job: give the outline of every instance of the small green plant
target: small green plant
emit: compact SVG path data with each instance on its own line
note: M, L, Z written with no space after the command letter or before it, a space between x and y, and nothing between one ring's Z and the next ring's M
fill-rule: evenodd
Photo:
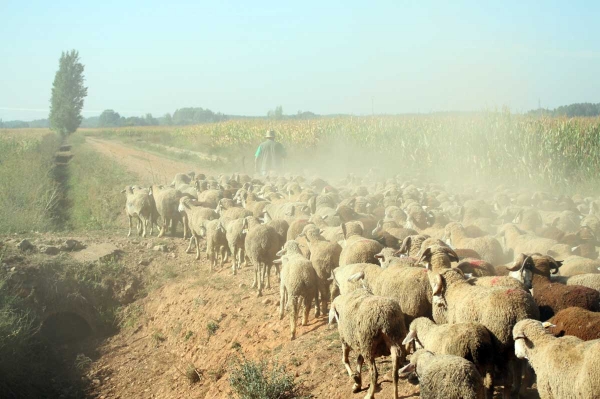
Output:
M186 377L190 383L190 384L194 384L200 381L201 377L201 372L193 365L195 364L189 364L186 370Z
M231 348L235 350L240 350L242 346L241 345L238 341L236 341L232 343Z
M290 360L290 362L293 366L298 367L303 363L297 358L298 357L292 356Z
M229 371L229 382L231 387L238 399L285 399L302 398L301 387L294 381L294 377L286 372L284 367L274 362L270 367L266 361L257 362L248 360L243 359L235 359L232 366Z
M207 329L209 336L209 337L215 335L215 334L219 328L219 324L218 323L214 321L211 321L207 323Z
M92 363L92 359L88 357L82 353L78 353L76 357L74 365L75 365L75 367L78 371L82 371L88 368Z
M185 335L184 338L185 341L187 341L195 334L193 333L195 332L188 330Z
M157 346L161 343L165 341L166 339L165 335L161 332L159 331L155 331L152 335L151 337L154 342L155 345Z
M221 379L226 372L227 371L225 366L224 365L220 365L215 369L213 370L209 373L211 377L215 382Z

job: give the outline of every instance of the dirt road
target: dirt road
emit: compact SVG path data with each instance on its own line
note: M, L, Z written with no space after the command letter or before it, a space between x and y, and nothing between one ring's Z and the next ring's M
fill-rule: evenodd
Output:
M185 173L191 170L197 171L193 163L173 160L141 150L127 146L119 142L103 140L87 136L86 141L91 147L100 153L113 159L140 178L140 184L170 184L176 173ZM203 170L204 174L208 172Z

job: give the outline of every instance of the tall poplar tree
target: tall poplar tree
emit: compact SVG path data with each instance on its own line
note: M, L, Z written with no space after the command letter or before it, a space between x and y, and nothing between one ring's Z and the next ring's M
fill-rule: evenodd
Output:
M84 99L87 95L87 87L84 87L84 66L79 60L79 56L78 51L73 50L69 52L63 52L60 58L58 70L53 83L49 118L51 128L56 131L64 137L76 131L82 121L81 113L84 103Z

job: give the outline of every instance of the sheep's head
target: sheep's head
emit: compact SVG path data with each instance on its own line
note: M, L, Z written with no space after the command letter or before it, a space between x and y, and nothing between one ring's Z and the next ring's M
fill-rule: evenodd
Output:
M302 254L299 243L294 240L290 240L286 242L281 250L277 252L277 256L281 257L285 255L298 254Z
M509 272L509 276L510 276L522 282L528 290L532 288L532 284L533 272L535 268L535 264L531 255L528 255L521 253L515 260L512 265L506 267Z
M362 222L358 221L349 221L351 222L343 223L341 225L344 236L346 239L354 235L356 235L363 236L364 230L364 226Z
M436 310L444 312L447 310L447 302L445 297L446 287L446 283L445 278L440 274L436 273L432 273L429 275L430 283L432 290L432 303L434 307L434 311Z
M559 269L562 265L563 261L557 261L551 256L535 253L533 254L520 254L515 260L512 266L506 268L511 272L518 272L522 273L522 270L528 270L533 274L541 275L549 279L551 274L555 274L558 273ZM525 283L527 283L516 274L510 274L514 277Z
M392 258L394 257L395 252L396 251L392 248L387 247L382 249L379 253L375 255L375 258L378 259L382 268L387 268L389 265Z
M414 236L406 236L401 245L399 250L394 253L395 256L406 255L407 257L409 253L412 245L412 240Z
M535 343L542 339L555 339L546 329L550 327L555 327L554 325L548 322L543 322L531 319L525 319L516 323L513 329L513 338L515 342L515 355L520 359L529 359L529 351L535 347Z
M446 246L440 245L434 245L425 249L421 255L419 259L418 263L425 262L427 270L450 268L451 266L451 262L458 262L459 258L455 251L450 248Z

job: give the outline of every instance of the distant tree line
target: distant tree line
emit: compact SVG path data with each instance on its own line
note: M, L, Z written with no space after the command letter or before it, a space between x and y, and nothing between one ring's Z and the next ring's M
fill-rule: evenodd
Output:
M95 116L87 118L83 118L80 127L85 128L108 127L143 126L170 125L188 125L219 122L234 119L252 119L261 117L230 115L214 112L208 109L204 109L200 107L188 107L176 110L172 115L168 113L160 117L155 118L149 113L143 116L137 117L136 116L128 117L120 115L117 111L110 109L103 111L100 116ZM50 124L48 119L41 119L27 122L18 120L3 122L0 118L0 128L48 128ZM284 116L282 106L277 106L275 109L268 112L267 117L271 119L309 119L318 118L319 115L309 112L298 111L297 114L285 115Z
M552 110L542 108L530 111L529 114L544 115L558 116L575 117L592 117L600 115L600 103L577 103L558 107Z

